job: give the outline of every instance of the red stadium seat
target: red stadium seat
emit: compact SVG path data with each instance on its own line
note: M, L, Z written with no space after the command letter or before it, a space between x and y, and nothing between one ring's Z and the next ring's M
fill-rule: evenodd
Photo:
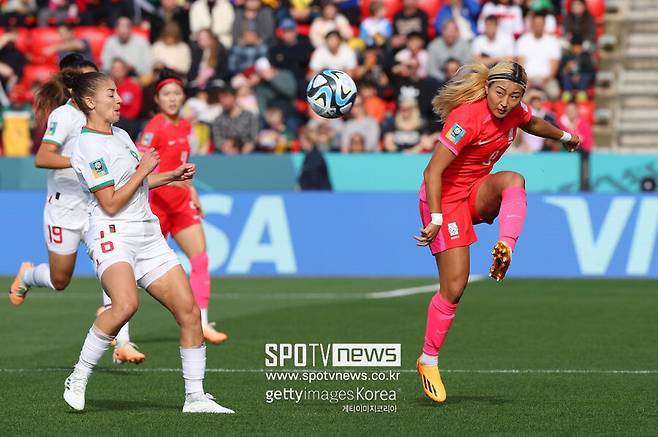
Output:
M35 64L49 64L56 65L58 61L56 52L49 55L44 54L44 48L48 47L60 42L59 35L56 28L52 27L37 27L31 31L31 62Z
M428 27L433 29L435 20L441 7L443 6L444 2L443 0L418 0L418 7L426 12L428 16Z
M110 28L99 26L83 26L75 28L75 33L76 37L86 40L89 43L94 62L100 63L102 50L106 40L112 33Z
M15 44L16 48L25 54L29 51L31 42L31 35L29 29L25 28L18 28L17 30L18 36Z
M57 74L58 70L57 65L41 64L29 64L25 66L21 83L29 87L30 87L34 84L39 84L44 83L50 79L53 75Z

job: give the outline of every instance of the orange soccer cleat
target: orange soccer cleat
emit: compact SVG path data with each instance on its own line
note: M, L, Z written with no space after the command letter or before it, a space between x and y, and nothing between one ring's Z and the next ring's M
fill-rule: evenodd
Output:
M442 382L438 366L434 365L425 365L421 363L419 358L416 363L416 367L422 383L424 393L433 401L438 403L442 403L447 399L447 394L444 386Z
M137 346L133 342L129 342L117 347L116 346L112 357L115 364L120 364L128 362L136 364L142 363L145 359L145 355L137 350Z
M511 263L512 255L512 250L504 241L498 241L492 250L493 262L489 272L489 276L497 281L501 281L505 276Z
M22 263L16 276L10 288L9 294L10 302L14 305L21 305L24 301L26 295L29 290L29 286L26 285L23 279L26 270L30 269L34 267L31 262L26 261Z
M214 327L216 322L212 322L202 327L204 339L210 343L219 344L223 343L229 338L225 333L217 331Z

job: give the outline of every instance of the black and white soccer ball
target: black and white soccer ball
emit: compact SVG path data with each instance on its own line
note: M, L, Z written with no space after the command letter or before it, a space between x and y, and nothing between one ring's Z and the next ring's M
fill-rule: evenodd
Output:
M333 69L327 69L320 72L313 77L308 84L306 93L307 101L315 113L322 117L331 119L340 117L348 113L351 109L357 95L357 88L355 83L351 77L346 73L342 71Z

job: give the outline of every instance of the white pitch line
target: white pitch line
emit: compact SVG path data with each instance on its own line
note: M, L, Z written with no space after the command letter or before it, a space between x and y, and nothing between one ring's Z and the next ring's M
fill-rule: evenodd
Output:
M434 284L422 286L385 291L368 293L366 296L370 299L383 299L407 296L436 291L438 288L438 284L434 282ZM485 276L477 275L470 275L468 281L469 283L483 280Z
M524 374L616 374L649 375L658 374L658 369L440 369L444 373L487 374L509 374L513 375ZM417 373L415 369L371 368L355 370L349 369L322 369L318 368L306 369L241 369L219 368L207 368L206 373L276 373L315 372L342 373L347 372L351 373L370 372L384 372ZM95 371L104 372L145 373L181 373L181 368L99 368ZM70 372L72 368L0 368L0 373L38 373L61 372Z

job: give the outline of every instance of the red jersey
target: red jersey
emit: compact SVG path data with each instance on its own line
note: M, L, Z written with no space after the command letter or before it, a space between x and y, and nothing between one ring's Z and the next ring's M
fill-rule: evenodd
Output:
M145 127L139 140L138 147L140 151L144 151L150 147L154 148L160 156L160 163L155 172L172 171L188 161L190 153L189 137L191 134L191 124L186 120L181 118L174 124L169 118L162 114L157 114L148 123Z
M442 175L442 204L466 199L474 183L491 172L493 166L512 143L516 136L517 128L528 123L531 119L532 115L531 109L522 103L502 119L494 117L488 107L486 97L473 103L460 105L453 110L448 117L440 134L439 141L455 155L455 159L447 166ZM426 201L425 185L423 181L419 195L421 200Z

